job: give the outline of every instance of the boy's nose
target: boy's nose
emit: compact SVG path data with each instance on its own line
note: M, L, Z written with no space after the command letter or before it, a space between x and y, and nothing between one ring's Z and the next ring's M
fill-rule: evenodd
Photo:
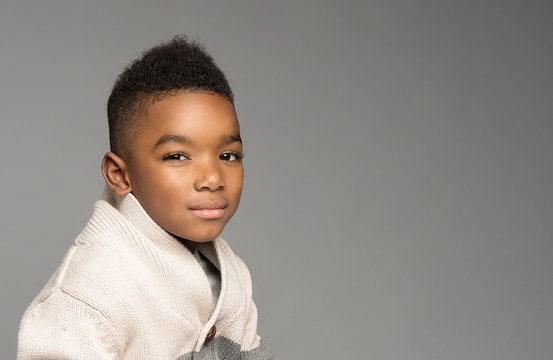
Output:
M195 182L195 189L198 191L216 191L224 188L224 177L222 173L222 170L218 164L211 162L207 162L209 163L204 163L198 166L198 171Z

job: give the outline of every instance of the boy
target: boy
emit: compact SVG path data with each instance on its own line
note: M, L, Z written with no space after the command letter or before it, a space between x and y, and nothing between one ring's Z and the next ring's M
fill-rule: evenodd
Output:
M219 235L236 210L241 196L243 177L241 137L233 102L233 94L224 75L201 46L182 37L177 37L169 42L152 48L128 66L116 81L108 102L108 114L111 152L106 153L102 162L102 173L107 185L103 199L96 203L92 217L67 254L59 268L24 314L19 331L18 359L272 359L270 351L256 333L257 311L251 297L251 281L247 268Z

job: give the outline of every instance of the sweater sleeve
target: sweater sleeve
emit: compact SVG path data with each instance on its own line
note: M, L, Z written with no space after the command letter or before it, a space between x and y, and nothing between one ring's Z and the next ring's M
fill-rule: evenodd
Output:
M46 298L33 304L27 311L21 322L18 338L18 360L35 359L117 359L120 349L116 342L117 337L113 327L105 316L100 312L82 301L64 293L61 289L57 288Z

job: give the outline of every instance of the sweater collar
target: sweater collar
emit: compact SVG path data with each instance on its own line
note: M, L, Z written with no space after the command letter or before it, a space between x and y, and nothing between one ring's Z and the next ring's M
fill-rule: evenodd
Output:
M102 200L106 201L112 206L128 220L147 238L152 241L158 246L165 249L175 251L184 251L190 252L188 248L179 242L177 239L162 228L149 216L135 196L131 193L121 197L115 194L106 186L103 195Z

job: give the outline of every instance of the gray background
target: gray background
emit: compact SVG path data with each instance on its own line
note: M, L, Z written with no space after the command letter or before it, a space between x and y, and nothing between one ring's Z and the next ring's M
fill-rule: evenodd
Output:
M180 32L203 41L229 78L237 97L236 104L245 143L246 180L242 206L223 234L253 273L254 297L260 311L260 331L280 359L551 359L553 352L553 118L553 3L549 1L218 1L3 1L0 8L1 222L2 234L0 268L2 284L1 358L15 358L17 329L22 313L52 273L86 221L104 186L98 167L107 147L106 100L116 75L143 50Z

